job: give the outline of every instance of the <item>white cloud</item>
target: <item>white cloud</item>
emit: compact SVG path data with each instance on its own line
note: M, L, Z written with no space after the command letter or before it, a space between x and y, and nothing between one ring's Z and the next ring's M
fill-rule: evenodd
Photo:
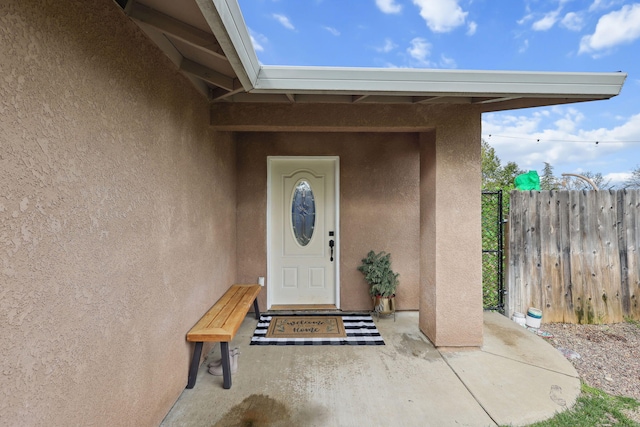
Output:
M634 148L633 144L625 141L640 141L640 114L629 117L622 125L608 128L584 129L589 121L577 108L557 106L539 111L532 114L494 113L483 115L482 130L483 137L492 145L503 162L514 161L522 168L541 170L543 162L549 162L555 169L557 175L563 172L573 172L579 168L585 171L608 173L625 171L602 170L606 168L613 169L621 162L611 162L611 156L618 156L624 150Z
M411 57L418 61L422 65L427 66L431 64L428 59L432 45L424 38L416 37L410 41L411 47L407 48L407 52L409 53Z
M442 54L441 57L440 62L439 64L441 68L447 68L451 69L453 68L457 68L457 64L455 60Z
M522 25L531 20L534 18L533 14L529 13L519 20L515 22L517 22L517 24Z
M584 24L584 19L582 15L574 12L570 12L565 15L561 21L561 25L568 29L572 31L579 31L583 28Z
M375 0L377 6L383 13L388 14L397 14L401 12L402 6L396 3L395 4L395 0Z
M519 53L523 53L527 51L529 46L529 40L527 39L525 39L522 44L518 50Z
M467 35L469 35L470 36L475 34L477 30L477 23L473 21L471 21L468 25Z
M623 6L620 10L608 13L600 18L596 26L594 34L585 36L581 39L579 53L596 53L599 51L608 50L620 44L632 42L640 37L640 3Z
M623 141L640 141L640 113L632 116L623 124L612 129L610 137L606 138L603 138L603 140L610 139L615 139Z
M274 14L271 16L275 19L282 25L286 28L291 30L295 30L295 28L293 24L292 24L287 16L280 14Z
M256 40L253 35L250 35L250 38L255 51L259 52L263 52L264 51L264 47L258 42Z
M594 0L592 4L590 6L588 10L591 12L607 9L612 7L620 3L620 0Z
M568 108L561 118L557 119L554 123L559 131L567 133L571 133L576 131L578 124L584 120L584 115L575 109L573 108ZM553 111L558 114L562 114L562 109L558 109L557 111Z
M376 48L377 52L387 53L393 50L398 47L392 40L387 38L383 46Z
M630 179L633 175L631 172L613 172L615 173L610 173L603 175L603 179L610 181L612 185L616 185L618 186L622 185L626 181Z
M546 31L552 28L555 24L557 22L560 11L559 9L554 11L546 13L542 18L536 21L532 25L532 29L536 31Z
M330 33L335 36L339 36L341 34L340 31L332 27L326 26L323 27L323 28Z
M575 26L577 22L578 14L571 12L561 18L561 13L565 4L573 0L557 0L558 5L557 9L544 13L541 18L538 19L533 22L531 28L535 31L548 31L559 22L564 25L571 25ZM520 26L528 21L533 20L538 16L540 16L540 13L532 12L528 6L527 9L528 14L517 22Z
M464 12L457 2L459 0L440 0L436 1L430 0L413 0L414 4L419 7L421 16L426 22L428 27L434 32L448 32L464 24L468 12Z
M263 52L264 50L264 45L269 42L268 41L267 37L261 34L255 32L249 28L250 36L251 41L255 51L258 52Z

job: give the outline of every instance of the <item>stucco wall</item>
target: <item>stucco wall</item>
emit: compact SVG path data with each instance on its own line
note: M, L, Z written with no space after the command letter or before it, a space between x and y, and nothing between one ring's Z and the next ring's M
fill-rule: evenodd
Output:
M235 147L230 135L211 132L207 104L111 0L75 1L36 1L5 0L0 3L0 409L0 425L157 425L185 387L191 348L185 341L185 333L235 279Z
M420 134L421 162L421 222L422 278L420 301L420 328L436 346L443 347L477 347L482 345L483 314L482 307L482 288L481 203L480 114L472 109L459 109L455 114L443 115L439 125L434 132Z
M370 249L392 253L392 268L400 274L397 301L399 310L418 309L420 238L419 174L420 166L418 134L411 133L310 133L251 132L237 134L238 185L238 280L255 283L258 276L265 276L267 271L266 248L267 156L340 156L340 190L341 308L345 310L371 310L371 301L362 275L356 268ZM266 293L262 293L262 307L266 305Z

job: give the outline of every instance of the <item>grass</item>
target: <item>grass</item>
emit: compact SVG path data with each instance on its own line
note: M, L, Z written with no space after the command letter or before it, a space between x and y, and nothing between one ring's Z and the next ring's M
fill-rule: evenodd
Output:
M558 414L549 420L532 424L528 427L583 427L610 426L623 427L640 426L640 424L634 421L625 415L625 410L633 410L640 407L640 402L628 397L612 396L599 389L591 387L583 383L581 389L581 393L574 407L570 410Z
M640 320L636 320L630 317L625 317L625 322L629 323L635 326L640 328Z

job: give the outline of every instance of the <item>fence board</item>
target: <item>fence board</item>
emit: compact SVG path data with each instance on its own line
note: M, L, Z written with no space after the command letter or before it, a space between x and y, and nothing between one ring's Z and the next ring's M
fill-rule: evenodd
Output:
M629 286L631 298L630 309L634 317L640 317L640 261L640 226L635 229L627 231L628 237L628 246L627 250L629 262L628 261L629 275ZM628 208L630 212L629 216L636 224L640 223L640 192L630 194Z
M571 277L571 252L570 237L571 233L570 226L570 215L571 201L569 192L564 191L562 192L557 192L559 201L558 208L558 219L560 223L559 245L561 249L561 262L562 272L561 293L564 301L562 314L557 313L555 318L549 319L552 321L560 321L568 323L575 323L576 321L573 298L573 293Z
M529 197L533 200L529 207L527 218L529 227L527 233L527 251L526 255L529 260L529 267L530 281L528 282L529 292L531 296L531 300L535 307L541 307L542 296L541 293L541 274L540 269L541 265L540 254L541 250L540 245L540 234L539 192L535 191L529 191Z
M581 220L585 226L582 230L583 242L583 250L585 259L584 268L586 269L584 276L587 283L587 293L583 299L586 306L586 310L587 316L592 317L587 319L587 323L604 323L604 308L602 303L600 288L604 286L603 279L603 273L605 269L601 255L602 249L600 243L600 227L598 215L598 208L597 204L598 192L589 192L585 190L582 193L583 208L581 210Z
M558 240L556 235L557 233L556 198L552 192L545 192L540 199L541 210L539 215L540 219L540 249L541 269L540 267L541 281L542 299L540 307L554 311L562 311L563 299L554 297L554 290L560 289L560 277L561 279L559 251L557 244ZM543 237L548 235L550 238Z
M630 300L629 309L631 313L631 317L636 318L640 317L640 306L639 308L640 288L640 227L626 227L627 247L626 246L627 262L627 271ZM627 199L624 205L625 213L625 217L627 220L627 224L640 224L640 192L630 191L626 195Z
M601 191L597 193L598 205L598 215L600 227L598 231L600 242L603 252L603 282L601 296L604 307L603 311L605 315L604 323L611 322L611 319L618 319L623 316L622 309L622 303L619 286L621 286L621 281L619 272L616 267L619 250L617 243L617 239L612 238L614 231L617 227L613 212L617 209L616 204L616 200L617 196L614 190L608 191Z
M521 307L525 305L523 297L522 275L523 263L523 244L524 237L522 215L524 210L523 203L523 192L513 192L510 196L510 206L514 204L523 207L516 212L510 212L510 219L507 224L508 230L508 238L507 263L507 282L517 283L521 286L514 287L510 287L507 293L507 298L505 310L509 315L518 310L522 311Z
M507 264L507 315L517 311L525 313L530 306L543 309L543 322L608 323L623 321L627 318L640 320L640 249L640 190L606 190L602 191L576 191L512 192L510 196L509 244Z
M570 231L571 281L574 311L578 323L583 323L583 321L588 315L588 307L585 315L585 304L584 299L589 297L588 283L585 279L586 268L582 244L583 243L582 232L584 225L583 213L581 212L583 200L581 191L577 191L570 194L572 201L571 200Z

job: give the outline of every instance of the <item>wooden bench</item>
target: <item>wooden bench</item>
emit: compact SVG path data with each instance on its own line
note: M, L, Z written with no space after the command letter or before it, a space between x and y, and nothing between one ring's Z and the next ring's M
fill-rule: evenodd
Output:
M192 389L195 385L203 346L203 342L220 342L221 348L223 375L223 389L231 389L231 369L229 351L229 343L234 337L253 303L256 320L260 315L257 297L262 287L257 284L246 285L234 284L226 292L207 312L187 334L187 341L195 343L193 357L190 365L187 389Z

